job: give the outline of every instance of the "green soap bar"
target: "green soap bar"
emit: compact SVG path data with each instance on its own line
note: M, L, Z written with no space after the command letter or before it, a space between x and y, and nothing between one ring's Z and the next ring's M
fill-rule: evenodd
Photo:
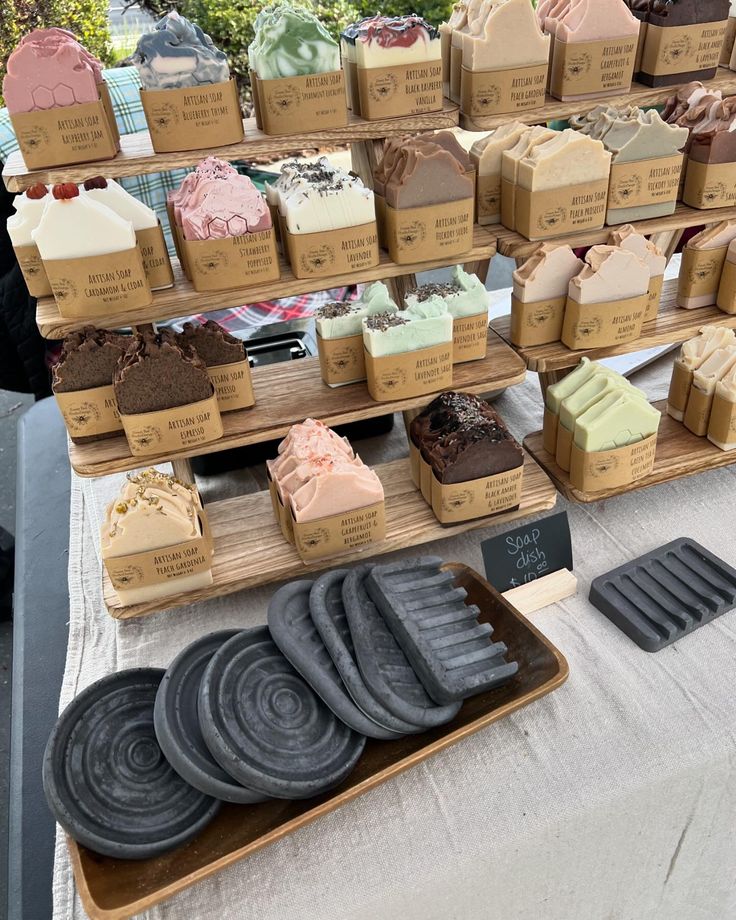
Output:
M547 409L555 415L559 415L561 402L570 395L593 375L600 366L583 356L579 365L569 374L561 380L547 388L545 400Z
M574 432L574 444L587 452L604 451L622 447L646 439L657 432L661 416L658 410L632 392L619 389L608 394L593 405L576 420Z
M560 424L571 432L574 428L576 419L601 398L613 391L622 389L627 390L632 390L642 399L646 400L645 395L640 391L632 387L628 380L610 369L600 366L593 375L573 393L562 401L560 406L559 417Z

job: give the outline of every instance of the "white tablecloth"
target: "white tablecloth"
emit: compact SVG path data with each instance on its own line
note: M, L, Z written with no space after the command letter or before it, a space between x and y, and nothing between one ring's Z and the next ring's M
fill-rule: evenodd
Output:
M588 506L557 503L569 511L579 588L577 596L531 616L535 623L567 657L571 677L558 691L418 766L306 828L152 910L146 917L231 920L556 920L734 920L736 912L736 613L729 614L654 656L640 650L587 602L589 582L597 575L678 536L689 536L736 564L736 468L731 467ZM60 708L89 683L113 670L134 666L164 666L192 639L214 629L263 623L271 588L258 589L119 625L107 615L101 597L97 530L103 506L116 491L118 478L73 482L70 560L70 641ZM534 376L500 398L497 405L519 437L541 426L541 400ZM55 920L85 917L75 891L65 845L58 839L54 880ZM497 530L489 527L422 548L482 570L480 541ZM406 451L400 422L390 438L359 446L365 460L390 459ZM250 473L201 482L207 500L256 486ZM654 399L664 397L670 362L636 377Z

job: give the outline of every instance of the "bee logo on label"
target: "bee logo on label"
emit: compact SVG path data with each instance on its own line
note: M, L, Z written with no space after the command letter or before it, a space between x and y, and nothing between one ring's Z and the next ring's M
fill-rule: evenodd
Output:
M611 190L611 198L615 204L625 204L629 203L641 194L642 180L639 175L631 175L622 178Z
M293 113L297 109L301 102L301 93L292 83L285 86L268 94L267 103L269 111L275 116L282 116Z
M64 417L68 427L75 432L83 432L91 423L99 421L100 417L100 412L98 406L92 402L86 401L67 408L64 413Z
M501 99L501 93L498 85L491 85L475 92L472 97L471 102L471 106L473 114L486 114L494 110L499 106Z
M157 131L164 132L169 131L179 123L179 119L177 109L172 105L168 103L158 103L151 107L151 122Z
M314 274L315 273L323 272L331 266L335 261L335 253L334 248L325 244L319 247L313 247L301 255L300 264L303 271Z
M194 265L197 271L202 274L213 274L225 268L229 263L227 255L223 250L216 250L209 253L205 256L201 256L194 260Z
M140 566L132 565L119 569L110 577L114 588L128 588L141 584L143 580L143 571Z
M575 334L581 338L589 338L600 333L602 329L602 321L600 317L592 317L581 321L575 326Z
M567 79L573 80L582 78L590 71L592 63L592 55L588 52L569 53L565 66L564 74Z
M372 100L377 103L384 103L391 99L397 93L398 87L398 81L395 74L389 73L376 78L369 83L368 88L369 95Z
M77 288L73 281L67 278L55 279L52 285L53 293L55 298L58 302L71 301L76 300L78 293Z
M450 512L458 510L472 501L474 496L472 490L465 490L458 492L454 492L447 496L443 497L442 502L442 510Z
M33 126L23 129L18 132L18 140L21 148L27 148L30 152L35 152L44 148L49 144L50 138L48 132L45 128L38 126Z
M664 45L661 51L661 57L665 64L672 65L678 63L691 54L692 50L692 38L687 35L683 35L675 39Z
M715 275L720 265L716 259L711 259L701 263L691 269L688 274L689 281L694 284L701 283Z
M701 197L703 203L712 206L718 203L727 201L727 197L728 191L725 183L721 182L717 182L707 186L702 190Z
M142 450L146 450L159 444L162 440L162 436L161 429L156 426L149 425L141 428L133 430L129 436L132 445Z
M300 542L305 548L315 548L327 542L329 538L329 533L327 529L322 527L311 529L303 533Z
M405 385L407 381L407 374L403 369L399 368L394 369L383 373L380 377L378 382L381 388L386 391L396 390Z
M543 305L534 309L526 318L526 325L532 328L538 327L548 322L552 317L553 311L551 306L547 305Z
M567 217L567 212L565 208L561 207L551 208L541 214L537 222L537 226L539 230L545 231L553 229L566 221Z
M592 478L601 478L617 470L620 465L620 459L612 454L608 454L603 456L598 460L591 463L589 467L589 472Z
M419 220L415 220L409 223L400 225L398 231L398 239L400 248L405 249L412 248L422 243L426 237L426 226L424 222Z

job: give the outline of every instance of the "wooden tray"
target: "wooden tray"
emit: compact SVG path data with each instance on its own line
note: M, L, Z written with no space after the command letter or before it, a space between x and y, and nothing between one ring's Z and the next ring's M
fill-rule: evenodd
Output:
M390 742L369 740L353 773L337 789L317 798L294 802L274 801L252 806L224 805L217 817L196 839L166 856L140 861L124 861L99 856L69 840L72 865L82 902L92 920L122 920L143 911L300 828L431 756L558 688L568 677L568 665L561 653L477 573L463 565L450 563L447 567L456 572L456 583L466 588L469 602L480 607L480 620L494 625L494 640L507 644L509 659L519 661L519 672L508 685L467 700L453 722L431 731Z
M284 539L273 515L269 493L264 491L207 504L207 513L214 541L213 584L197 591L133 606L122 607L105 571L103 575L103 593L109 613L116 619L130 619L267 583L293 578L394 551L444 538L473 529L503 523L553 508L556 501L555 487L528 454L525 463L521 502L518 509L450 526L441 526L411 480L407 458L374 467L384 486L386 501L386 540L375 546L333 559L320 560L307 565L302 562L293 546Z
M190 449L143 458L131 456L125 436L76 445L70 444L69 450L72 467L82 477L99 476L271 440L285 436L292 424L311 416L318 418L331 427L349 422L378 417L405 410L426 406L437 394L386 402L372 401L364 382L331 389L321 381L318 358L305 358L286 363L278 363L254 369L252 376L256 400L255 408L226 413L222 416L224 435L216 441ZM497 334L489 330L486 359L456 365L453 370L453 389L477 394L486 394L522 382L527 374L524 362Z
M273 137L265 134L257 128L254 118L244 119L245 140L236 144L190 151L167 153L154 153L148 130L121 136L121 151L114 159L75 165L70 165L29 171L19 150L9 156L2 173L8 191L18 192L36 183L82 182L87 178L98 175L114 178L137 176L185 167L192 167L208 156L214 155L227 160L248 160L254 158L288 156L296 151L313 150L375 139L454 127L458 124L459 113L457 105L445 99L443 110L439 112L370 121L351 115L347 126L319 132L308 132L280 137Z
M279 280L239 289L202 293L197 293L184 275L177 260L172 258L175 282L173 287L153 293L153 301L149 307L136 310L122 310L97 315L93 318L61 318L54 296L37 300L36 322L42 336L51 339L62 338L71 331L80 329L91 322L98 327L115 329L203 313L248 303L258 303L291 296L409 275L414 273L448 266L447 257L426 262L397 265L382 250L378 266L354 271L345 274L313 279L296 279L286 259L280 255L281 276ZM495 235L486 228L475 226L473 247L466 253L449 263L461 262L467 264L489 259L496 253Z
M629 92L615 96L592 98L563 102L547 94L544 107L524 112L480 117L460 116L460 126L469 131L488 131L515 119L530 124L535 124L560 119L566 119L573 114L586 113L600 103L616 107L632 105L647 107L664 104L668 98L677 92L679 85L655 88L634 82ZM724 67L719 67L715 77L707 82L708 89L721 89L724 96L736 93L736 73Z
M736 328L736 315L727 314L714 305L690 310L678 307L676 303L677 279L664 281L658 316L654 320L644 323L640 337L631 342L612 346L571 350L560 341L534 346L515 346L510 343L511 317L507 315L492 321L491 326L524 360L529 370L541 373L571 368L577 365L583 356L596 360L634 352L658 346L683 342L697 335L701 326L709 324Z
M555 459L544 449L542 431L528 435L523 445L549 476L562 494L571 501L583 503L593 502L726 466L736 463L736 451L724 451L712 444L707 438L694 435L680 423L666 414L666 399L652 404L663 414L658 434L654 468L650 474L626 486L595 492L587 492L576 489L570 483L569 474L560 468Z

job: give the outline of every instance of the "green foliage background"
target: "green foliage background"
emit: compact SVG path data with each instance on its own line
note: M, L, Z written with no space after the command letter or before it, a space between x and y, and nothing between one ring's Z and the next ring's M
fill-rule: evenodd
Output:
M33 29L53 26L66 28L73 32L87 49L96 55L105 63L112 63L112 50L108 19L108 0L0 0L0 87L5 73L5 64L9 55L22 37ZM0 94L0 106L3 98Z

